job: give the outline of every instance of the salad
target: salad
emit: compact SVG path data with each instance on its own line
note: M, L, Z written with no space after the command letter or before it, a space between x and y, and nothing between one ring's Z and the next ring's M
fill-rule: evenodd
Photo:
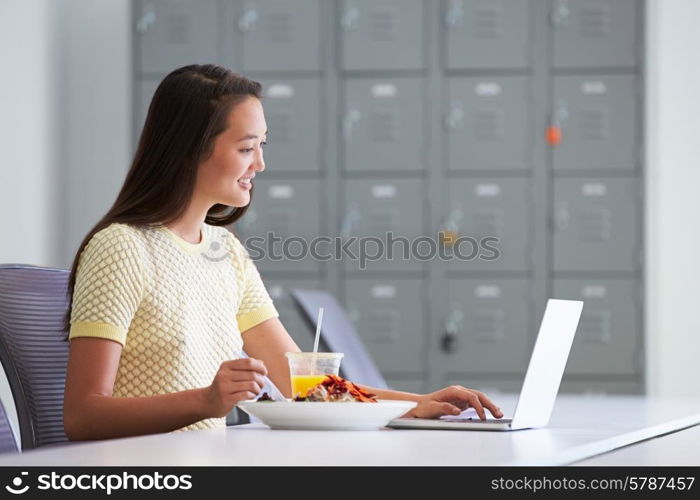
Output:
M305 396L302 397L298 396L293 400L297 402L362 402L377 403L376 396L362 389L353 383L335 375L327 375L323 381L309 390ZM263 392L263 394L258 398L257 402L272 402L274 401L267 392Z
M323 381L309 390L305 396L298 396L293 400L299 402L362 402L377 403L376 396L362 389L353 383L335 375L327 375Z

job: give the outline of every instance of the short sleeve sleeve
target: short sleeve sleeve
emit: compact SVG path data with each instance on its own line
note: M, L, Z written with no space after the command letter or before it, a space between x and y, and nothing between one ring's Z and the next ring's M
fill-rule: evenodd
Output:
M95 234L83 250L79 259L74 290L71 317L70 339L78 337L95 337L109 339L125 345L128 329L141 301L143 289L143 273L141 255L138 243L127 227L119 224L113 224Z
M233 259L237 262L233 263L240 273L239 284L241 292L239 296L240 300L237 315L238 328L241 333L268 319L279 316L274 304L265 287L258 270L248 252L238 239L232 235L234 243Z

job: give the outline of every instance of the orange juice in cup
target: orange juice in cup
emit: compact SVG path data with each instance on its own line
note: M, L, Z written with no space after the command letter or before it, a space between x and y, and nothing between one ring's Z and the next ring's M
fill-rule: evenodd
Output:
M286 352L289 363L292 393L292 399L298 397L305 397L308 391L318 385L325 379L326 375L339 375L339 370L340 362L344 354L340 353Z

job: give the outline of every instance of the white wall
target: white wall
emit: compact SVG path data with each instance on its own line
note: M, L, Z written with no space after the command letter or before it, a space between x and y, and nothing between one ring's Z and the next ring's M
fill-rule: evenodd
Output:
M56 265L58 259L57 248L53 243L57 237L55 209L59 203L60 190L56 189L60 156L56 134L57 122L56 98L60 89L56 60L60 49L55 23L56 9L51 0L3 0L0 5L0 59L3 69L0 79L0 146L2 153L0 164L0 262L30 263L40 265Z
M68 268L79 243L89 229L105 212L113 201L126 173L131 156L130 135L131 103L130 0L95 1L91 0L0 0L0 64L4 65L0 83L0 147L3 155L0 164L0 263L19 263ZM18 435L16 414L4 372L0 370L0 397L9 415L14 432Z
M59 39L55 21L57 10L51 0L3 0L0 5L0 63L4 67L0 81L0 148L2 155L0 166L0 263L27 263L54 267L58 263L57 228L60 191L56 187L59 181L60 150L57 138L57 96L61 90L56 64L60 50ZM16 412L4 371L0 369L0 397L17 439L19 435Z
M648 50L647 89L647 230L647 383L650 394L700 397L700 252L700 62L696 51L700 43L700 3L696 0L650 0L647 15ZM659 410L673 413L672 407Z

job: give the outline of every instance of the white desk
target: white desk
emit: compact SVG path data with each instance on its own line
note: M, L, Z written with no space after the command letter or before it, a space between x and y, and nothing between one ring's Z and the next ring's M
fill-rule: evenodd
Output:
M576 463L575 465L590 466L619 466L623 465L636 466L700 466L700 425L694 427L667 435L662 436L617 450Z
M0 465L166 466L199 465L542 465L570 464L598 454L654 436L700 423L700 401L651 399L637 396L602 396L596 397L560 395L548 428L509 432L404 430L384 429L377 431L274 431L259 423L205 431L181 432L69 445L29 451L18 456L2 455ZM500 396L493 398L509 417L512 413L515 396Z

